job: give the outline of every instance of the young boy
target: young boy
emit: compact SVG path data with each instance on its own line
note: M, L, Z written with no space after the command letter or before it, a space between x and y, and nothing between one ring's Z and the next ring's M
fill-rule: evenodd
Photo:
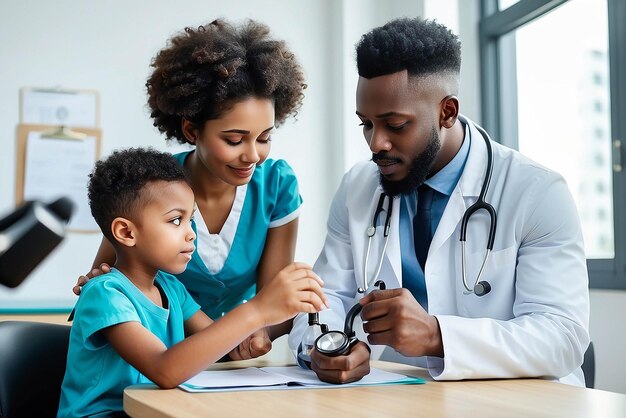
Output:
M307 265L295 263L287 267L248 302L236 308L215 322L199 310L199 306L172 274L183 272L194 250L195 234L191 226L194 209L194 196L181 167L171 155L139 148L115 152L107 160L98 162L90 177L88 192L92 214L104 234L115 248L117 260L111 272L92 279L83 288L76 306L58 416L114 415L123 413L122 400L124 388L132 384L153 382L163 388L173 388L198 373L233 349L241 341L260 328L285 321L300 312L316 312L324 307L326 300L320 286L322 282Z

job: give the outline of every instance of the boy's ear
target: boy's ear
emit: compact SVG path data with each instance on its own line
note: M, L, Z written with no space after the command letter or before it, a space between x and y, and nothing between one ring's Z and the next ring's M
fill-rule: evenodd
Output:
M125 218L117 217L112 221L111 226L111 230L112 234L116 241L125 246L130 247L135 246L136 240L136 235L135 226L132 221Z

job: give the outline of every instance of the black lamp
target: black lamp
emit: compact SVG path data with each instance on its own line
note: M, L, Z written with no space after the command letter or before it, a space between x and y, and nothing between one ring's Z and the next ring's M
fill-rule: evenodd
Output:
M0 284L10 287L17 287L31 272L64 238L67 224L71 216L74 206L71 200L64 196L48 204L37 201L28 201L4 218L0 219Z

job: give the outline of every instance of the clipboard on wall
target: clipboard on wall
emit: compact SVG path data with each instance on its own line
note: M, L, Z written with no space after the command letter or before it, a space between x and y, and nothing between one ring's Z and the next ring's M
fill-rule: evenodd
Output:
M20 98L19 119L21 124L48 125L59 126L63 125L67 126L87 128L100 128L100 101L99 94L96 90L82 89L66 89L58 87L43 88L39 87L21 87L20 92Z
M86 128L70 128L63 126L20 124L17 130L16 199L17 205L26 200L38 200L51 201L63 195L68 197L75 203L76 209L68 226L69 230L75 232L99 232L99 228L93 219L88 205L87 192L88 177L100 155L102 136L100 129Z

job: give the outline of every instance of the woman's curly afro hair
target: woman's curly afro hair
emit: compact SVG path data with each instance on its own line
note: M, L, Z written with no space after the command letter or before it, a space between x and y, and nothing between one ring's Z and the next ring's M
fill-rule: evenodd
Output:
M401 18L389 22L383 26L374 29L361 37L356 46L357 66L359 75L365 78L371 78L394 73L406 69L410 75L419 76L443 72L459 73L461 61L461 44L457 37L446 27L432 20Z
M269 35L270 30L266 25L250 20L239 26L234 26L223 20L219 19L196 29L188 27L171 39L166 47L158 53L151 64L154 70L147 82L148 103L155 126L170 139L176 138L181 143L187 142L181 128L182 118L187 119L201 128L205 121L218 118L236 102L251 97L269 98L274 102L276 126L282 124L288 116L296 114L302 103L305 88L303 71L284 41L272 39Z

